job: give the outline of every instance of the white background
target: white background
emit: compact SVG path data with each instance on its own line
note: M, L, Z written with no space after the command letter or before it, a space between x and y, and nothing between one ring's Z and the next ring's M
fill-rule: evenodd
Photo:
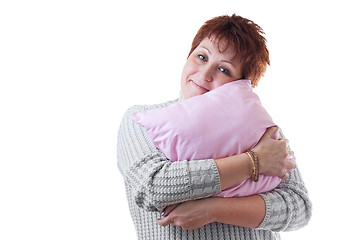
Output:
M102 0L22 1L10 0L0 2L0 239L121 239L128 234L127 239L136 239L135 231L128 211L123 181L116 164L116 143L117 129L125 110L133 104L157 103L177 98L179 91L179 77L194 35L204 21L219 15L236 13L254 21L266 31L271 59L271 66L256 90L265 106L289 139L296 156L314 206L313 217L309 225L298 231L282 234L283 239L354 239L358 234L357 225L360 212L357 198L359 157L359 64L360 48L358 4L354 1L179 1L116 1Z

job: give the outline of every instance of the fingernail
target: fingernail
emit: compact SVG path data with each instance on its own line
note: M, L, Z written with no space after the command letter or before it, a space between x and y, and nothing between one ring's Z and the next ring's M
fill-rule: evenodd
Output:
M161 216L164 216L166 211L165 210L161 212Z

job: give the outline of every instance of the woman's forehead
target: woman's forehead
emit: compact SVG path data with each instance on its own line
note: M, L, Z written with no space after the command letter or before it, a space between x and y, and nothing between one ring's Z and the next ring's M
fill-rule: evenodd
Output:
M209 52L216 51L219 53L225 55L231 59L235 59L237 56L238 51L236 49L234 45L231 41L224 38L220 39L221 38L211 37L206 37L208 38L204 38L199 45L199 47L204 47L211 51Z

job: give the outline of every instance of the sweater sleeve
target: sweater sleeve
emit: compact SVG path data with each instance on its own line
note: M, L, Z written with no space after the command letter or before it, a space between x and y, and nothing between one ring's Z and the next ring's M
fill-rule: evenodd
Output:
M146 110L154 107L134 106L127 111L120 125L118 133L118 165L120 170L123 175L125 182L134 194L136 205L149 211L162 211L166 206L186 201L208 197L221 192L220 178L215 161L211 159L196 161L187 161L171 162L159 151L148 137L144 129L129 118L129 115L137 112Z
M269 192L261 194L265 202L266 208L266 214L263 222L259 225L258 229L269 230L278 232L279 231L287 231L296 230L306 225L310 220L312 212L312 204L310 200L298 167L289 173L289 177L287 180L283 180L275 189ZM280 130L280 137L284 138L282 133Z

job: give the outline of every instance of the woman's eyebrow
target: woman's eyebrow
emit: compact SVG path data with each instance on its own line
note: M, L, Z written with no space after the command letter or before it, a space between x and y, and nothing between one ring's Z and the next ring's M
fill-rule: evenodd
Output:
M235 69L235 65L230 61L226 60L222 60L221 62L225 62L231 64Z
M231 64L235 69L235 65L230 61L223 59L225 60L221 60L221 62L225 62ZM207 48L203 46L200 46L200 48L202 48L209 52L210 55L211 53L211 51Z
M210 55L211 53L211 51L207 48L203 46L199 46L202 48L208 51L209 53Z

